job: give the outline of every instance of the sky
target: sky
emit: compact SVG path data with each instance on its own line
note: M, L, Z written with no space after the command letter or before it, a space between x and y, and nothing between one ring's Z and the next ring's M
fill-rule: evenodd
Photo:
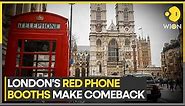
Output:
M163 28L163 24L167 24L172 23L164 16L164 12L168 10L168 8L172 5L152 4L134 4L134 12L135 28L135 32L137 36L141 36L141 30L138 30L138 28L142 27L143 31L143 37L149 36L151 41L151 48L152 64L156 66L160 66L160 54L164 45L164 43L170 42L171 39L176 39L178 35L178 30L174 30L166 29ZM79 46L85 45L89 46L90 42L89 43L90 23L90 5L88 4L74 4L73 7L73 13L72 32L75 36L77 40L77 45L81 45ZM48 4L47 7L47 12L51 12L56 14L61 15L69 19L70 15L70 5L68 4ZM115 11L115 4L108 4L106 5L107 11L107 17L106 15L107 21L107 29L111 23L112 19L114 23L116 26Z

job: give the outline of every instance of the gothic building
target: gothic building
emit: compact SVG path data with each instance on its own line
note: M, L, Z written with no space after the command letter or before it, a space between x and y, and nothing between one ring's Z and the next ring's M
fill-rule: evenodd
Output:
M78 46L77 48L76 42L75 44L72 48L72 57L71 57L73 62L71 63L70 70L70 77L88 77L89 75L89 46Z
M137 39L137 37L134 28L134 17L133 4L117 4L115 5L116 19L116 25L112 22L108 28L107 30L106 8L106 4L90 4L90 32L89 36L90 44L90 59L89 63L90 75L93 76L106 76L117 75L121 76L129 72L136 72L138 67L145 67L151 64L150 39L144 40L144 38Z
M180 44L180 40L171 40L170 43L165 43L163 49L163 51L161 53L161 68L163 73L163 77L177 79L175 78L180 78L182 81L182 74L183 76L182 69L183 69L182 66L182 59L180 49L181 49Z
M139 37L137 44L138 56L138 67L142 68L146 68L147 66L151 65L151 56L150 43L150 39L148 35L147 39Z

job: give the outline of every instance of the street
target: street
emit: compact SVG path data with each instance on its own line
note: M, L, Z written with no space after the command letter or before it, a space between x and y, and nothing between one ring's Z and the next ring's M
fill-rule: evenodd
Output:
M173 91L169 91L171 90L167 88L166 84L162 87L161 88L161 98L158 99L158 102L161 103L182 103L183 101L183 96L182 98L183 95L183 91L179 88L181 87L177 86L177 89L172 92Z

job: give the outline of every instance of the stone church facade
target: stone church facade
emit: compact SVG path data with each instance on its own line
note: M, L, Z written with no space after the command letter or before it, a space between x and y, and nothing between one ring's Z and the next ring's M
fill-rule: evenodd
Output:
M151 58L150 39L148 36L147 39L141 38L140 36L138 39L134 29L134 17L133 4L117 4L115 5L116 19L116 25L112 22L108 28L107 30L106 8L106 4L90 4L90 32L89 36L90 44L90 50L89 71L90 69L89 75L92 76L107 76L116 75L121 76L125 74L126 73L137 72L137 68L143 68L148 66L151 65Z

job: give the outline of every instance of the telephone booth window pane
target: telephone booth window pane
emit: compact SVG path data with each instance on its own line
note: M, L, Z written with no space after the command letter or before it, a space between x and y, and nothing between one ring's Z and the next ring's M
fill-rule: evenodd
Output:
M43 73L38 73L36 77L43 77Z
M55 67L55 55L52 55L52 58L51 67Z
M21 76L30 77L31 77L33 73L33 69L21 69Z
M48 52L49 50L49 41L37 40L38 41L34 40L25 40L24 43L25 47L24 48L24 52Z
M48 73L44 73L44 76L42 77L48 77Z
M38 70L34 70L33 72L33 76L38 77L42 77L40 76L44 77L48 77L48 70L46 69L40 69ZM55 70L51 70L50 76L53 76L54 74L53 75L54 71Z
M43 78L44 73L48 73L48 70L46 69L35 69L33 72L33 76L38 77L42 75Z
M15 75L18 76L19 76L19 69L17 67L16 70Z
M54 71L55 73L54 69L51 69L51 77L54 76Z
M34 62L34 66L39 67L49 67L49 62Z
M55 62L52 62L51 67L55 67Z
M16 59L16 66L17 68L20 64L20 59L21 61L20 57L20 54L17 54Z
M52 61L55 61L55 55L52 55Z
M49 55L34 55L39 57L35 58L35 60L42 61L49 61Z
M22 42L22 40L18 40L18 45L17 52L21 52Z
M53 43L52 52L56 52L56 42L54 41Z
M30 54L23 54L23 62L22 66L33 66L34 60L34 55Z
M23 62L22 66L32 66L45 67L49 67L49 55L47 55L43 54L45 55L40 54L42 55L36 54L23 54ZM56 60L51 60L54 61Z

